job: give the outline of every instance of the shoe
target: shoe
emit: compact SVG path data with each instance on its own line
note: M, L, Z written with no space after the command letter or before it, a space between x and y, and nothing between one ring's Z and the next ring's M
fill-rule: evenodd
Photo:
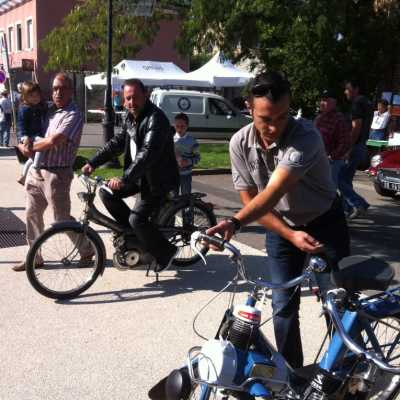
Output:
M17 178L17 182L23 186L25 185L26 177L24 175L20 175L22 176L18 179Z
M26 269L26 263L24 262L21 263L16 265L12 267L13 270L17 272L25 271ZM39 263L36 263L35 268L43 268L44 264L43 262Z
M353 208L349 213L347 217L350 220L363 216L366 214L369 207L369 205L365 207L353 207Z
M79 261L79 268L86 268L92 266L94 263L93 257L96 255L93 253L85 256L81 256L80 260Z
M166 257L166 261L155 261L154 270L154 271L158 273L162 271L168 270L171 266L173 262L179 251L179 248L176 248L174 245L174 248L168 257Z

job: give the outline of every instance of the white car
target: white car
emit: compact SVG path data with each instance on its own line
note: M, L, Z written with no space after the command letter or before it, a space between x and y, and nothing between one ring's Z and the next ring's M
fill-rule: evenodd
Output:
M251 117L244 115L226 99L216 94L196 91L182 90L172 90L156 89L151 92L150 100L156 105L163 110L170 120L171 125L173 125L175 116L180 113L185 113L189 118L189 127L188 132L196 138L217 139L230 139L234 133L244 126L252 122Z

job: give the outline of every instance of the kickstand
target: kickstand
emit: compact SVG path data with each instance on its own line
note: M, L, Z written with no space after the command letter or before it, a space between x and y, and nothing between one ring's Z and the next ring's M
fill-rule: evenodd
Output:
M151 264L148 264L146 272L146 277L150 276L149 275L149 272L151 268Z

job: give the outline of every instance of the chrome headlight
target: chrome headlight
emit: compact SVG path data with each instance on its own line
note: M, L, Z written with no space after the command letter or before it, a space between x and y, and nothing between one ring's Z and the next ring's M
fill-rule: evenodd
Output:
M378 154L378 155L373 156L371 159L370 166L376 168L381 162L382 164L383 159L381 155Z

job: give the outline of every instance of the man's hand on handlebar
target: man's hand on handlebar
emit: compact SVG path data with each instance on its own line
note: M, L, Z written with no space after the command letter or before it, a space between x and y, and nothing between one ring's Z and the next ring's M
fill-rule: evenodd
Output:
M84 175L89 176L94 172L95 168L90 165L91 164L86 163L81 169L81 171Z
M122 188L123 184L122 180L120 178L114 177L116 178L111 178L107 183L107 185L111 190L116 191L120 190Z
M323 250L323 244L318 241L313 237L307 233L303 231L293 231L292 235L290 238L291 243L302 251L308 253L314 254L319 253Z
M224 239L228 241L231 239L235 232L235 228L233 222L229 220L225 219L220 221L217 225L206 230L206 234L210 236L215 236L216 234L220 234ZM210 243L210 247L214 250L222 250L222 249L211 244Z

